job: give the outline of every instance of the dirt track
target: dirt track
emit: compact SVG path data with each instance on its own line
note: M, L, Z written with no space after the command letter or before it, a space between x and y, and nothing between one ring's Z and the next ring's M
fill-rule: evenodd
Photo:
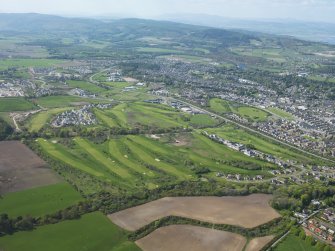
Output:
M167 197L135 207L131 208L109 215L110 219L119 226L130 231L136 230L156 220L170 215L184 217L217 224L227 224L241 226L247 228L251 228L265 223L281 216L273 209L269 205L269 200L272 198L271 195L259 194L255 194L248 196L203 197Z
M172 226L163 227L156 230L147 236L137 241L136 244L144 251L188 251L186 250L195 251L202 251L206 250L215 251L242 251L247 240L242 236L237 234L200 227L185 225L170 225Z
M29 188L58 183L61 180L59 176L46 166L46 163L27 147L19 141L2 141L0 144L0 194L4 194L9 192L13 192L23 190Z

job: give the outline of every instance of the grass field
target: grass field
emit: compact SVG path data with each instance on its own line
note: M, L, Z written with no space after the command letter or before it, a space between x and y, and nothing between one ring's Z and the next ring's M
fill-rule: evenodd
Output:
M206 114L198 114L191 116L190 123L193 126L199 126L203 127L208 126L208 127L216 125L218 122L210 116Z
M140 249L133 243L127 240L126 233L110 222L107 217L100 213L96 212L82 216L82 218L78 220L65 221L60 223L48 225L40 227L33 231L27 232L20 232L0 238L0 249L8 251L61 251L90 251L94 250L105 251L140 251Z
M35 109L36 107L34 104L23 98L19 97L14 97L12 98L0 98L0 112L4 112L21 111L27 111Z
M87 91L91 93L100 93L106 91L106 90L98 86L91 83L84 81L80 81L70 80L66 82L69 86L75 88L79 88L83 90Z
M66 107L64 108L56 108L45 111L42 111L30 118L27 123L28 131L31 132L38 132L43 126L47 124L47 123L52 117L53 116L59 113L61 113L67 110L72 109L67 107Z
M251 134L242 129L237 128L232 125L226 125L220 128L210 129L206 130L209 132L214 133L223 138L231 141L238 142L245 144L253 144L256 148L256 149L261 151L281 158L285 160L296 160L301 163L301 162L310 163L314 161L314 160L307 156L301 153L297 153L291 150L286 147L275 144L264 139L256 135Z
M266 121L267 119L270 114L259 109L253 107L249 107L243 106L244 107L240 107L237 109L237 113L241 116L249 120L254 121Z
M294 120L294 116L291 114L279 108L274 107L270 107L266 109L273 113L279 116L280 117L284 118L288 120Z
M302 240L298 237L292 234L290 234L273 250L278 251L316 251L318 250L314 247L309 245L303 240Z
M50 67L60 65L64 63L66 61L61 60L51 59L4 59L0 61L0 69L7 69L11 67L26 67L24 68L31 67Z
M223 100L221 99L215 98L210 100L210 108L215 112L220 114L227 113L231 112L231 109L228 101Z
M71 205L75 204L83 199L78 192L73 189L69 184L65 183L60 183L52 185L29 189L22 191L5 194L1 200L0 198L0 212L6 213L11 217L23 216L27 215L36 216L43 216L47 214L52 213L65 208Z
M84 98L72 96L46 96L48 97L43 97L36 99L37 104L38 104L43 107L48 108L60 108L72 106L75 106L79 104L88 103L107 103L110 101L106 101L94 99Z

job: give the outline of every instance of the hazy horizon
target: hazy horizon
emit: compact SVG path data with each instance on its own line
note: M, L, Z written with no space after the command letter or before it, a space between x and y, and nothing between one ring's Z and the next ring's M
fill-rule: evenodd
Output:
M141 18L158 19L165 16L174 15L194 14L211 15L229 18L248 19L287 19L300 21L321 22L326 22L335 23L335 17L333 14L335 11L335 1L329 0L298 0L294 1L284 0L239 0L209 0L205 1L197 0L186 0L182 1L172 0L144 0L140 2L133 0L124 0L122 3L115 0L97 0L93 1L83 0L58 0L57 2L48 0L12 0L1 3L0 12L7 13L37 13L70 16L95 17L99 16L108 17L134 17Z

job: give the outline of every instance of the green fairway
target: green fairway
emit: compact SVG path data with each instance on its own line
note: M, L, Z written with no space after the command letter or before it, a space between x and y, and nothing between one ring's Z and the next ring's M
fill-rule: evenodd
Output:
M0 200L0 212L6 213L11 217L23 216L27 215L36 216L43 216L47 214L52 213L70 206L75 204L83 199L78 192L73 189L69 184L65 183L60 183L53 185L45 186L7 194L3 196Z
M75 88L79 88L83 90L87 91L91 93L100 93L106 91L106 90L98 86L91 83L84 81L80 81L70 80L66 82L69 86Z
M21 97L14 97L12 98L0 98L0 112L4 112L21 111L27 111L31 110L36 109L36 106L27 100Z
M223 100L221 99L215 98L210 100L210 108L215 112L220 114L227 113L231 112L231 109L228 101Z
M40 106L48 108L56 108L73 106L80 105L87 103L107 103L110 101L104 101L95 99L85 98L73 96L49 96L45 97L42 97L37 99L36 101Z
M293 120L294 118L295 117L291 114L279 108L274 107L270 107L266 109L280 117L290 120Z
M45 111L42 111L35 115L28 121L27 125L29 132L37 132L49 121L52 116L63 112L68 110L72 108L64 107L66 108L56 108Z
M0 249L8 251L140 251L140 249L133 243L127 240L126 232L111 223L109 219L101 213L95 212L83 216L78 220L65 221L60 223L48 225L40 227L33 231L27 232L20 232L0 238Z
M249 120L254 121L266 121L269 115L268 113L261 110L253 107L249 107L243 106L244 107L240 107L237 109L237 113L243 117Z
M315 247L310 245L303 240L299 238L299 237L292 234L289 234L283 241L278 244L278 246L273 250L278 251L317 251L317 247L316 249Z
M196 126L201 126L203 127L208 126L213 126L217 124L217 122L210 116L206 114L197 114L192 116L191 115L190 123L191 125Z

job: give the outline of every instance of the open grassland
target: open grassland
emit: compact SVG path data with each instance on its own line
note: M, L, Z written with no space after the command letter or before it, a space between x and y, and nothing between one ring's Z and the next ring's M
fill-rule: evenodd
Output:
M238 104L229 102L229 101L224 100L216 98L212 99L211 99L209 104L211 110L219 114L232 113L234 113L238 115L251 121L266 121L270 115L270 114L260 109L253 107L245 106L241 106Z
M160 128L166 128L186 126L186 122L182 120L182 114L179 112L167 106L161 105L154 105L146 103L138 102L134 103L123 103L116 106L111 109L105 110L95 110L95 114L102 122L104 124L109 127L122 127L133 128L139 126L139 125ZM203 118L201 122L204 122ZM209 124L210 122L206 123Z
M277 251L317 251L317 248L314 247L310 245L305 241L300 238L299 237L292 234L289 234L285 239L278 244L274 250Z
M266 109L280 117L284 118L288 120L293 120L294 118L295 117L291 114L279 108L274 107L270 107Z
M249 120L254 121L266 121L268 117L270 114L259 109L253 107L249 107L243 106L244 107L239 107L237 110L237 114Z
M82 105L92 103L109 103L108 99L107 101L102 100L86 98L79 97L73 96L46 96L48 97L43 97L36 99L36 103L41 106L47 108L60 108L65 107Z
M156 230L147 236L137 241L136 244L144 251L184 251L188 250L197 251L211 250L212 251L242 251L245 244L246 240L243 236L233 233L195 226L181 225L170 225L172 226L163 227Z
M8 251L61 251L89 251L93 250L106 251L140 251L140 249L133 243L127 240L126 233L110 222L103 214L97 212L84 215L78 220L65 221L60 223L48 225L40 227L33 231L27 232L20 232L0 238L0 249Z
M57 212L55 211L60 210L75 204L81 200L82 198L79 193L72 188L69 184L65 183L60 183L52 185L29 189L22 191L17 192L9 193L3 196L0 200L0 212L7 213L11 217L23 216L28 215L36 217L43 216L47 214Z
M52 117L53 116L60 113L64 112L71 109L71 108L66 107L64 108L56 108L45 111L42 111L31 117L28 121L26 126L28 127L28 131L31 132L37 132L42 129L42 127L46 125Z
M149 53L166 54L182 54L185 52L178 50L164 48L150 47L141 47L136 50L139 52Z
M198 220L215 224L224 224L235 225L247 228L252 228L268 222L281 216L276 211L269 206L269 201L272 197L271 195L259 194L255 194L247 196L239 196L233 197L229 196L221 197L167 197L109 215L109 218L117 225L127 230L134 231L154 221L167 216L178 216Z
M270 235L272 236L267 236L255 238L251 240L250 240L245 249L245 251L257 251L262 250L262 248L270 242L274 237L274 236Z
M191 116L190 120L190 124L193 126L197 126L206 127L214 126L219 123L218 122L210 116L206 114L197 114L192 116Z
M43 186L60 182L60 177L47 167L45 162L42 160L33 152L27 147L20 142L16 141L2 141L0 144L0 175L1 179L0 186L0 194L5 194L9 192L13 192L35 187Z
M301 153L298 153L289 149L289 148L276 144L262 138L257 135L254 135L242 129L236 127L232 125L226 125L219 128L211 129L211 128L206 131L216 134L221 137L228 140L245 144L253 144L256 148L256 149L261 151L281 158L285 160L295 160L299 162L311 163L315 161L311 158Z
M65 62L64 60L48 59L4 59L0 61L0 69L4 70L13 67L22 67L26 68L31 67L55 67L55 66L63 64Z
M0 98L0 112L4 112L21 111L26 111L35 109L36 107L34 104L25 99L21 97L14 97L12 98Z
M70 80L66 82L69 86L73 88L78 88L87 91L91 93L100 93L106 91L106 90L98 86L91 83L84 81L80 81Z

